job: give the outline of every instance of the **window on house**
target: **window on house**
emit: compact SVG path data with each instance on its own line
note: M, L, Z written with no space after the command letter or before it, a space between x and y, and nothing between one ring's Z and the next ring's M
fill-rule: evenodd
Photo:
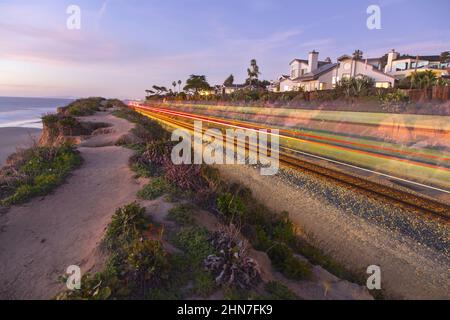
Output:
M375 85L376 88L388 88L390 87L390 83L388 82L376 82Z
M408 64L404 62L400 62L402 63L397 63L395 66L395 70L398 71L403 71L407 69L407 66Z

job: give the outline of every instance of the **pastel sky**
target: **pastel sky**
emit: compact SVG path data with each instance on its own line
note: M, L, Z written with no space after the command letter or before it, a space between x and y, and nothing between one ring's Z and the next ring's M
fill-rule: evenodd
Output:
M330 57L334 60L342 54L350 54L356 49L361 49L366 57L380 56L393 48L402 53L414 54L437 54L450 48L450 0L344 0L340 1L262 0L83 0L62 1L58 0L0 0L0 96L19 96L76 97L98 95L107 97L134 98L142 97L145 90L155 84L170 87L173 80L185 80L191 74L205 74L211 85L221 83L231 72L239 83L244 81L250 59L257 59L264 79L274 79L289 70L289 62L294 58L305 58L308 52L314 49L320 52L320 58ZM382 30L370 30L366 27L367 7L373 3L381 7ZM82 9L81 30L67 30L67 7L72 4L77 5Z

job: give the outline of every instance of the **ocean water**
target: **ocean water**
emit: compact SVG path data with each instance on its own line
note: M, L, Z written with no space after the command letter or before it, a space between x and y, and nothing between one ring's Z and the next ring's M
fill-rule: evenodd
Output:
M58 107L65 106L74 100L68 99L38 98L5 97L0 97L0 128L11 127L36 128L42 128L41 117L46 114L55 112Z

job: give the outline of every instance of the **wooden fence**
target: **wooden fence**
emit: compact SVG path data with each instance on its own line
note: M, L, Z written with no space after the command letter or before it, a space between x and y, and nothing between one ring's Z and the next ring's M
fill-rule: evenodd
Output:
M426 89L405 89L401 91L408 95L411 101L416 102L422 102L426 101L435 100L445 101L450 100L450 86L433 86L432 88Z

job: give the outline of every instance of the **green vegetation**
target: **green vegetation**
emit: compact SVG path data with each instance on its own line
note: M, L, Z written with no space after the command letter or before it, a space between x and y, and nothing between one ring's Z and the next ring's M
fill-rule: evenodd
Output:
M194 223L194 219L192 215L193 206L188 204L180 204L169 211L168 216L169 219L177 223L178 225L183 226L193 225Z
M173 242L178 248L182 250L186 253L189 263L199 266L203 263L204 259L209 255L215 252L214 248L211 246L208 240L209 234L206 229L192 225L190 226L184 227L179 230L173 240Z
M102 106L102 104L105 100L104 98L96 97L91 97L93 98L79 99L73 102L63 109L64 114L71 116L87 116L92 115L96 112L99 111Z
M291 291L284 285L280 283L275 281L270 281L272 282L267 283L265 287L265 288L269 295L266 299L269 300L299 300L299 298L296 294Z
M379 100L384 110L391 112L396 113L403 111L406 107L406 106L409 102L409 97L402 91L397 89L397 90L390 92L385 93L381 92L380 91Z
M227 78L224 82L224 84L223 82L224 86L232 86L234 83L234 78L233 74L230 74L229 78L228 76Z
M186 85L183 90L187 91L191 91L195 93L196 95L200 91L205 90L209 90L212 88L209 84L206 79L206 76L202 75L191 75L187 81L186 80Z
M115 107L127 107L121 100L115 99L107 99L100 97L91 97L89 98L77 99L65 107L59 108L59 112L67 116L81 117L82 116L89 116L95 114L95 113L104 109L109 109Z
M218 195L217 200L217 207L218 211L232 222L236 219L241 219L245 214L245 207L243 203L240 198L230 193L223 193Z
M48 130L48 134L49 139L58 137L63 136L77 136L86 135L90 134L92 130L78 121L75 117L66 115L61 113L55 114L48 114L42 117L42 122L46 130Z
M168 281L171 268L170 258L163 248L161 240L149 238L148 234L156 230L145 215L145 210L135 203L133 203L117 210L111 222L108 227L104 241L110 255L106 268L101 272L94 275L87 274L83 277L81 290L63 292L56 299L78 300L83 299L97 300L116 299L145 299L152 288L161 286Z
M149 143L153 141L157 141L166 140L170 137L168 132L156 121L150 119L142 115L127 107L117 109L113 113L115 116L129 121L136 124L136 128L132 131L138 138L142 139L143 143Z
M140 199L147 200L153 200L160 197L165 193L169 191L169 187L167 183L163 178L159 177L154 179L141 190L137 194Z
M368 96L372 93L371 89L373 88L374 83L373 79L366 76L363 76L358 78L343 78L338 84L335 89L333 89L336 97L344 96L345 98Z
M140 192L141 196L151 199L167 192L165 184L178 188L186 199L193 201L208 210L215 211L225 226L232 224L238 226L240 231L256 249L267 252L274 267L288 277L294 279L308 279L311 275L311 263L318 264L340 277L354 281L360 279L297 236L294 226L287 213L275 213L259 203L253 198L250 191L238 185L230 185L222 181L217 170L204 166L172 166L167 157L170 156L171 144L163 139L159 140L148 140L139 147L137 153L129 163L138 169L141 176L153 176L158 171L158 176ZM193 207L189 205L179 205L170 211L168 218L176 223L174 230L166 230L166 238L183 252L169 257L172 266L168 280L163 285L151 289L147 296L153 299L177 299L194 295L207 296L218 289L218 285L211 277L211 273L204 270L203 265L207 258L214 262L217 250L210 241L212 236L206 229L196 226L192 213ZM252 298L253 292L242 288L221 286L226 298ZM272 284L265 289L271 296L292 297L283 285ZM140 117L124 111L119 111L127 116L140 123ZM298 255L306 257L310 263L304 262ZM187 286L191 282L193 286Z
M196 273L194 279L194 285L192 291L196 296L199 296L205 298L209 297L212 294L217 290L217 287L214 278L211 273L207 272L202 272L202 271Z
M427 89L429 88L436 83L437 79L436 75L435 74L432 70L427 70L425 71L412 73L410 77L409 76L412 87L413 88L423 89Z
M217 199L217 210L227 224L232 223L238 225L242 225L242 231L256 249L267 252L275 268L290 278L295 279L303 279L308 278L311 274L311 266L295 257L294 252L291 248L295 243L296 235L294 227L292 223L289 219L287 213L278 214L270 211L264 206L255 201L248 189L242 189L238 186L233 185L228 187L228 191L218 194Z
M58 186L62 184L71 171L78 167L82 162L81 157L72 145L66 145L59 147L34 147L9 156L8 165L0 169L0 205L5 206L9 206L25 202L36 196L43 196L54 190Z
M409 76L401 80L398 85L398 88L403 89L416 89L427 90L434 86L439 86L441 87L450 86L450 79L442 78L437 76L435 72L431 70L426 70L424 71L418 71L414 72Z
M211 245L209 241L210 235L206 229L198 226L192 216L193 206L182 204L172 209L169 213L169 219L176 222L176 227L167 231L167 239L183 252L173 256L171 260L172 270L168 281L164 286L152 291L151 297L159 299L177 299L188 298L193 296L207 298L218 289L212 274L205 270L203 266L203 261L210 255L215 253L215 249ZM177 293L174 297L174 292Z
M272 247L269 249L268 254L275 268L281 272L289 278L298 280L305 279L311 276L311 268L310 264L301 261L295 257L292 249L287 245L283 243L274 243Z
M123 247L137 239L141 236L148 226L148 222L145 213L145 209L140 207L135 203L124 206L124 207L116 210L111 222L108 226L104 241L104 244L108 249L113 250Z
M248 79L247 77L246 83L250 85L253 85L258 82L259 75L261 74L259 67L257 64L257 63L256 59L252 59L250 63L250 68L247 69Z

